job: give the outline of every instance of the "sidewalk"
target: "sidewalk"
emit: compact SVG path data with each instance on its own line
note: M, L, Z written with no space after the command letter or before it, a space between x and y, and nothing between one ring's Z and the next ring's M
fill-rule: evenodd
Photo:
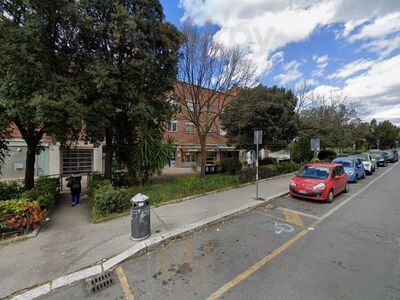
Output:
M68 194L63 194L55 209L37 237L16 243L0 247L0 267L2 278L0 285L0 298L25 288L33 286L97 263L102 260L113 256L136 244L130 238L130 216L124 217L104 223L92 224L89 214L88 200L84 199L79 207L71 208ZM255 200L255 184L243 187L229 190L177 203L165 205L151 210L152 237L156 236L183 226L198 222L244 205L259 202ZM259 187L259 196L265 198L287 192L291 175L260 182Z

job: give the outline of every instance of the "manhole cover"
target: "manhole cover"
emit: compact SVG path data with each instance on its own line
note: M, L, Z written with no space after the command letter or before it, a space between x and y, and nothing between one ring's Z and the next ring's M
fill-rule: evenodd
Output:
M90 293L93 294L100 292L106 288L114 284L115 283L115 279L114 275L110 272L108 272L100 275L96 277L90 278L86 280L86 285Z

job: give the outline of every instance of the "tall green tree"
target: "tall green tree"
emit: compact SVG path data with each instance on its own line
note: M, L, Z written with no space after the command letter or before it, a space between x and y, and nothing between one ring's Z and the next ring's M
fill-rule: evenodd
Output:
M105 178L111 178L113 157L116 155L120 163L125 163L129 168L130 154L140 137L139 128L141 133L152 128L162 128L173 112L166 98L166 93L174 88L176 78L181 36L176 27L165 21L162 6L158 0L81 0L79 4L79 37L82 42L82 52L85 59L85 71L82 75L81 85L84 97L80 100L89 107L85 120L87 137L93 142L98 143L105 141Z
M267 87L260 85L256 87L241 89L238 97L233 100L226 108L222 116L222 123L227 132L227 137L230 143L242 148L253 148L253 134L254 130L263 130L263 144L273 150L278 150L287 147L297 133L298 120L295 111L297 99L291 90L275 87Z
M379 138L379 146L381 149L394 148L396 145L396 141L398 137L399 132L399 128L397 127L392 123L388 120L383 121L379 123L379 124L376 129L377 133L377 137Z
M35 157L40 148L40 141L44 135L54 136L61 141L75 139L81 126L81 109L76 101L78 91L73 82L75 75L74 65L77 58L75 39L76 33L72 23L71 13L75 4L74 0L56 0L52 1L36 0L1 0L0 5L0 105L11 121L16 125L27 145L27 150L25 176L25 186L29 189L34 186L34 173Z

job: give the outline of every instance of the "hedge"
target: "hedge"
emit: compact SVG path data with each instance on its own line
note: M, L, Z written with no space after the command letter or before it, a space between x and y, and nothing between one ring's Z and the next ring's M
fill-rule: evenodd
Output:
M233 175L215 174L201 177L195 176L179 178L166 182L151 184L142 186L122 187L114 187L110 181L105 179L98 174L92 175L90 186L90 204L92 211L92 215L94 222L110 219L113 215L117 215L128 212L131 206L130 200L136 193L142 193L149 196L150 205L157 206L175 199L180 199L192 195L200 194L228 187L236 187L243 183L251 182L255 180L255 168L243 169L238 172L239 175ZM260 167L260 179L263 179L281 174L293 172L299 170L299 164L292 162L285 162L285 163L263 166Z
M13 199L21 197L23 190L24 192L24 188L23 181L21 180L8 180L6 181L0 181L0 200L6 200Z
M23 232L27 228L27 224L29 221L29 229L35 229L36 225L40 223L45 215L46 209L41 208L39 201L32 201L26 198L18 198L20 199L15 199L0 201L0 234L7 234L15 232Z
M240 185L239 176L216 174L203 177L195 176L179 178L166 182L146 185L142 186L124 187L121 188L113 187L110 181L99 178L92 178L90 186L90 203L92 211L92 215L95 222L96 222L112 214L116 214L128 211L131 206L130 200L136 193L143 193L150 197L150 204L157 206L172 200L186 197L192 195L199 194L227 187L236 186Z
M53 206L59 194L59 178L54 178L40 177L36 180L34 189L29 190L25 190L20 180L1 182L0 189L1 196L0 207L0 233L3 235L12 232L23 232L27 227L28 221L30 230L34 228L37 224L41 222L47 210L52 206ZM28 211L29 213L29 220L28 217Z

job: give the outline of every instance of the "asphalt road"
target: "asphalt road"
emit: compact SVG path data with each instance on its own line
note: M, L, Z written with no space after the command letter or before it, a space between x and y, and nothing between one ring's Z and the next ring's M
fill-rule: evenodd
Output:
M45 299L232 299L400 299L400 198L399 193L400 163L379 169L373 176L351 185L350 193L337 196L332 204L293 199L288 196L277 199L260 208L160 248L143 256L127 261L111 272L113 283L96 293L89 292L86 282L81 282L47 295Z

